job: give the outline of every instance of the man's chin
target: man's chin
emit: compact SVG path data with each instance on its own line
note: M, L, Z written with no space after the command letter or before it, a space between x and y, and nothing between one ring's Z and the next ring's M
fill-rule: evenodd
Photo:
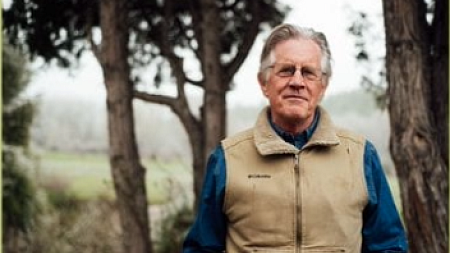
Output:
M308 119L308 114L306 110L300 110L302 111L297 110L297 111L290 112L285 114L285 118L290 121L295 122L300 122L305 120Z

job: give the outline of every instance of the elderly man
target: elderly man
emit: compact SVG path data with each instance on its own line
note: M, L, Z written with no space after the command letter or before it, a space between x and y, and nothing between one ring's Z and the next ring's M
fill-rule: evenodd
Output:
M319 104L326 90L331 74L331 55L326 38L323 34L310 29L284 24L273 29L263 48L258 79L262 91L270 105L262 110L253 128L223 140L210 157L197 218L185 240L183 252L311 252L336 252L349 253L372 252L407 252L407 244L405 233L392 197L376 151L373 145L363 137L334 126L328 114Z

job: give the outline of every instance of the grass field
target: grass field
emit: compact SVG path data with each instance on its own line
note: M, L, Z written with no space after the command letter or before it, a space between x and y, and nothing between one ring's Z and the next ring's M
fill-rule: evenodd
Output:
M65 190L78 197L85 199L94 198L99 196L114 197L114 192L110 169L107 155L97 154L79 154L55 152L46 152L41 154L39 160L38 178L48 186L57 189ZM155 160L145 159L141 162L147 170L146 177L147 196L150 204L161 204L166 202L170 197L170 192L178 189L185 193L190 191L192 183L192 176L189 164L181 162L166 162Z
M76 196L85 199L101 196L114 197L114 192L109 164L107 155L95 154L80 154L53 152L45 152L40 157L40 163L39 176L49 184L53 184L55 188L63 188ZM146 175L147 196L150 204L162 204L169 200L171 192L177 194L191 194L192 177L190 164L177 161L169 162L165 162L156 160L144 159L142 162L147 170ZM398 209L401 210L400 195L398 182L396 178L392 177L388 179Z

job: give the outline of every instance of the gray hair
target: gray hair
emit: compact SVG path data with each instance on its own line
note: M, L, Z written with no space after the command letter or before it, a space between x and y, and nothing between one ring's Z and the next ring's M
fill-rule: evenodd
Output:
M264 71L275 61L273 53L275 46L281 42L292 39L304 39L311 40L317 44L320 48L321 52L321 68L326 77L325 84L327 85L332 73L331 61L332 61L330 49L325 35L321 32L317 32L311 28L300 27L295 25L289 24L281 24L274 28L264 44L260 60L260 65L259 74L263 74Z

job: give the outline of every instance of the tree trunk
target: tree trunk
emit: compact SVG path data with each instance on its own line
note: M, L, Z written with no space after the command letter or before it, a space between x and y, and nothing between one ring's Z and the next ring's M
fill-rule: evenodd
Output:
M434 122L437 128L436 135L445 164L449 164L448 158L449 150L448 151L449 144L448 133L449 129L448 106L449 82L449 67L448 63L449 57L448 53L449 39L449 23L448 12L449 8L448 4L448 0L436 0L435 4L434 17L432 25L432 30L430 34L431 46L434 52L431 56L430 74L432 74L431 78L431 91L429 100L431 104L430 107L434 114Z
M205 173L207 158L211 152L220 142L225 137L226 127L226 90L227 85L223 84L222 75L222 66L220 60L220 54L221 50L220 41L220 25L219 12L215 0L201 0L202 19L201 28L202 32L200 37L202 48L201 52L202 72L204 76L204 103L202 109L202 120L204 140L203 147L203 165L198 164L194 171L194 192L198 199L200 195Z
M206 167L207 161L204 154L204 147L205 147L203 138L204 132L201 131L201 128L191 128L191 131L188 130L188 134L192 151L193 165L193 169L194 173L193 177L194 199L193 205L195 213L196 212L199 204L202 185L205 174L202 174Z
M447 85L448 78L443 80L433 79L433 68L436 64L434 57L429 57L433 52L432 38L430 38L429 27L425 19L426 5L422 0L383 0L384 15L386 30L386 61L391 129L390 148L399 179L403 204L404 219L407 228L411 253L448 253L448 165L443 157L447 157L448 162L448 154L443 154L436 132L442 129L440 124L447 125L447 119L442 119L433 108L430 101L433 89ZM437 41L445 41L448 37L441 37ZM448 104L440 104L442 108L448 108ZM448 55L444 58L448 61Z
M145 171L140 162L135 138L132 99L132 87L129 80L130 72L128 61L128 49L127 0L100 0L100 12L102 39L100 58L107 94L107 108L110 150L109 155L117 202L122 230L123 253L147 253L152 252L150 237L149 220L147 209L147 201L145 183Z

